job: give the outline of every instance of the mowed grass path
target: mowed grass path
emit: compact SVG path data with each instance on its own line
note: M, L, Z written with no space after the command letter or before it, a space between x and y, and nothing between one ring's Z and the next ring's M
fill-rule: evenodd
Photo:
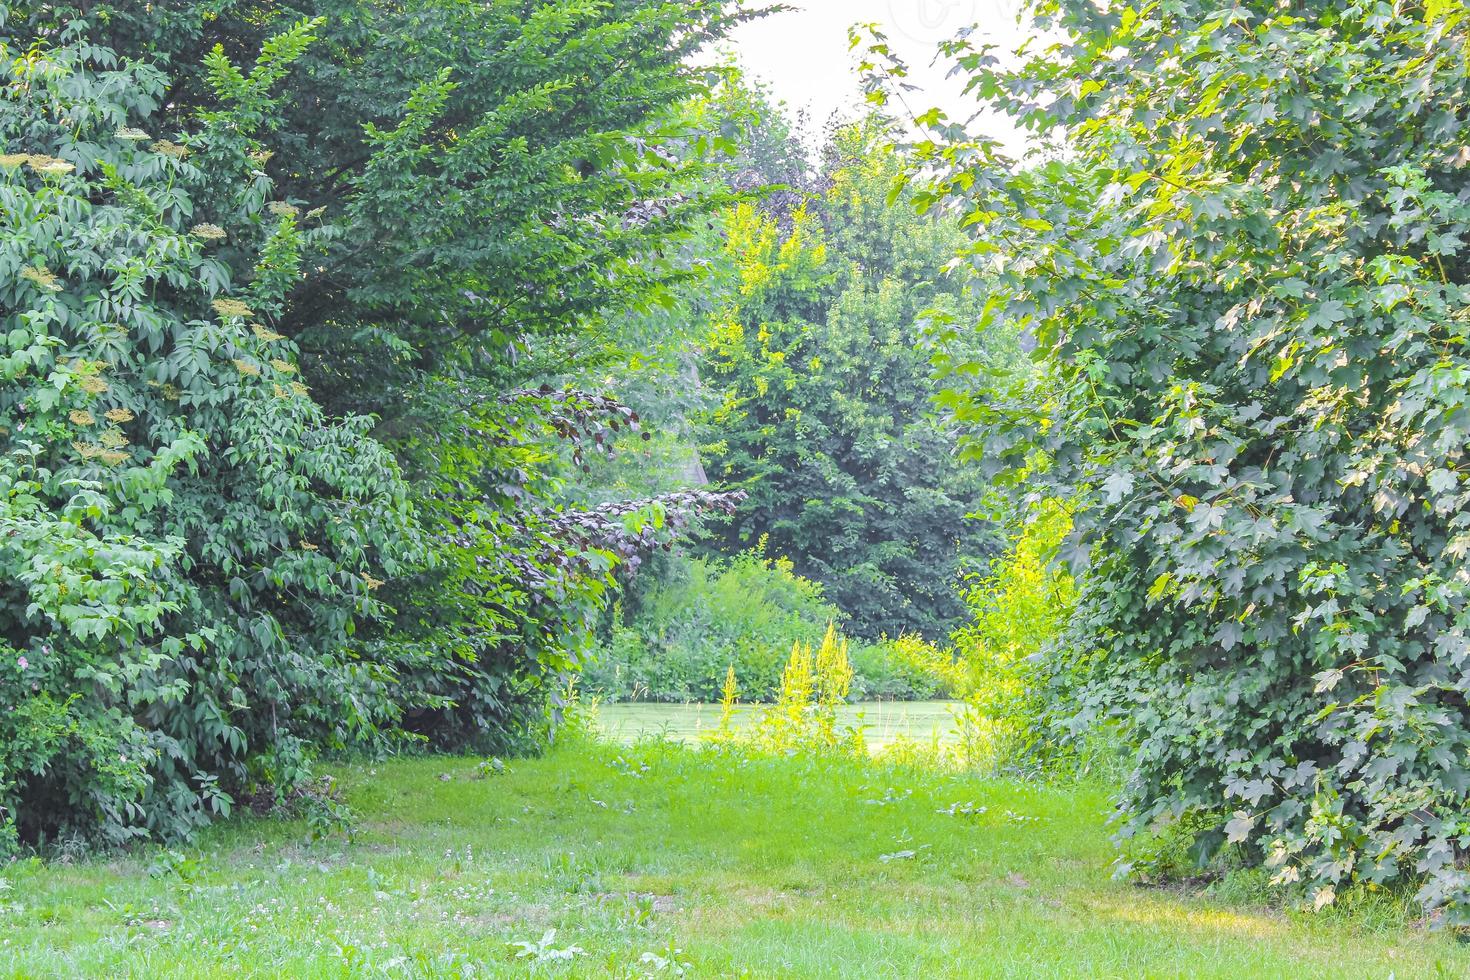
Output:
M1411 928L1384 911L1322 918L1112 882L1102 791L896 770L854 763L734 757L663 742L633 745L575 744L482 778L473 759L408 760L341 770L341 782L362 819L355 839L306 843L303 824L243 819L169 859L154 849L129 858L64 865L23 864L0 869L0 977L672 976L677 963L694 977L1268 977L1470 976L1470 953L1448 936ZM538 965L506 944L537 941L555 928ZM552 950L583 949L557 961Z

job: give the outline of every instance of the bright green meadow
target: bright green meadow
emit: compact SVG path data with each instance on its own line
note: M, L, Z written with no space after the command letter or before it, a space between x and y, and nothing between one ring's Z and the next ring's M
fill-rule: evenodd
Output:
M1195 887L1143 887L1111 880L1107 790L1100 786L1054 786L836 759L775 758L691 748L664 738L627 745L574 740L537 759L498 766L472 758L403 760L341 768L338 782L359 817L354 835L310 841L304 823L248 818L214 829L187 851L144 850L123 858L11 865L0 880L0 975L16 977L310 977L611 976L771 977L1206 976L1376 977L1463 976L1470 972L1470 949L1415 925L1390 900L1345 902L1324 916L1272 907L1240 883L1212 894Z

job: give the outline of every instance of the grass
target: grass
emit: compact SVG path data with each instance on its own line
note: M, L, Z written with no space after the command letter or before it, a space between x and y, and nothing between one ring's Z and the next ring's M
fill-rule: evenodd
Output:
M211 832L194 848L67 864L26 863L0 869L0 976L215 977L601 976L796 977L1470 976L1470 953L1448 936L1411 928L1388 900L1320 917L1180 890L1147 889L1110 881L1105 792L828 761L744 757L696 751L668 740L628 746L580 742L485 774L474 759L401 760L340 770L341 785L361 818L355 839L308 843L303 823L245 819Z
M862 702L838 708L838 724L843 727L862 725L869 745L874 749L882 748L899 736L926 742L937 736L944 741L956 736L954 710L962 704L956 701ZM686 742L697 742L701 734L718 727L721 714L720 704L678 704L624 702L599 705L596 720L602 733L616 741L629 743L648 736L659 735ZM732 719L732 727L740 728L754 723L759 718L760 706L738 705Z

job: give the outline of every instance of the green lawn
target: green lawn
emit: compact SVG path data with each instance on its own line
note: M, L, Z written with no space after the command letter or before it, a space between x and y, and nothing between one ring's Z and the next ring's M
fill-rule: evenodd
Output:
M481 778L474 759L401 761L341 770L342 784L362 819L356 839L307 844L302 824L249 819L218 830L172 859L153 849L125 859L6 867L0 889L0 976L466 976L543 974L575 977L674 975L671 960L697 977L1280 976L1470 976L1470 953L1447 936L1411 928L1395 917L1391 903L1322 918L1110 881L1104 792L879 768L855 763L747 758L696 751L669 741L629 746L576 744ZM507 943L536 943L554 928L538 966ZM574 946L585 952L557 961L552 952Z

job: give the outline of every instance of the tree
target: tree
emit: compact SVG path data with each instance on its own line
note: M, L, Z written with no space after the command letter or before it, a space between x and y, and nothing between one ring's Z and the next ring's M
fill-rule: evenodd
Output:
M539 382L582 365L600 316L651 301L684 272L658 259L705 204L692 193L708 147L663 127L676 104L706 84L685 57L730 24L734 4L542 2L276 3L202 1L0 5L0 31L14 80L0 105L3 139L7 279L0 309L8 387L0 392L6 539L0 542L0 642L11 659L0 674L0 702L16 709L0 730L0 826L33 841L61 831L179 835L244 798L282 802L302 788L315 753L417 736L435 748L516 743L547 736L546 712L615 573L727 498L700 492L572 510L558 503L565 462L639 423L634 412L602 395Z
M540 391L549 379L560 389L606 358L601 323L628 310L646 307L700 272L666 260L696 217L715 206L700 189L712 141L691 132L677 109L709 84L710 72L688 66L689 55L747 15L734 0L636 0L591 4L573 0L422 0L395 2L212 0L179 5L97 4L85 22L132 55L160 62L178 79L164 111L181 122L216 98L196 66L218 45L226 55L253 51L295 17L321 17L320 36L285 77L270 148L256 162L303 217L309 258L275 329L300 344L303 376L330 413L372 413L375 436L394 449L431 548L425 562L384 586L397 619L372 637L374 659L391 666L399 692L419 692L409 710L411 728L440 746L474 742L488 750L539 732L543 704L578 658L581 635L603 600L610 557L586 554L582 537L558 540L565 457L547 443L638 422L603 400ZM67 15L36 7L36 30L56 31ZM677 510L691 498L675 498L663 508Z
M301 18L322 18L318 39L285 75L270 147L258 168L276 181L280 197L310 214L312 261L295 287L280 329L300 342L319 395L332 411L371 411L396 433L417 420L425 377L481 378L506 391L543 372L565 374L569 344L582 346L589 323L648 302L674 270L655 260L710 204L682 194L704 170L703 145L691 148L680 104L707 89L709 71L686 66L689 56L747 15L734 0L620 0L608 4L571 0L414 0L408 3L347 0L198 0L183 4L89 3L88 30L124 54L157 63L174 77L172 97L162 109L169 124L184 123L216 99L200 68L217 44L226 57L249 60L270 37ZM36 32L52 33L71 16L65 5L31 7Z
M0 771L0 839L99 830L114 841L142 832L179 834L232 807L232 793L271 772L302 766L306 742L339 743L362 736L393 716L392 701L371 697L351 637L356 626L383 613L373 590L413 559L413 519L398 469L358 416L328 420L299 381L295 346L272 328L299 267L303 240L294 210L277 201L251 161L281 73L310 41L313 25L303 22L268 44L248 77L216 57L207 77L218 93L218 107L177 143L153 129L166 86L158 70L70 37L42 49L10 38L2 42L9 67L0 137L13 152L0 158L0 262L9 271L0 298L0 448Z
M723 392L723 402L706 416L706 454L709 473L749 494L736 516L716 537L719 546L734 551L766 537L770 552L791 558L799 574L819 582L862 637L917 631L931 637L944 635L964 612L957 594L966 558L983 557L990 545L984 528L966 517L979 501L979 482L953 461L952 436L934 417L924 327L928 307L957 317L974 308L962 285L946 282L937 269L962 240L955 224L916 216L910 207L889 207L888 194L904 163L881 146L885 134L869 125L841 131L829 149L823 191L792 215L788 227L747 204L726 219L726 251L738 270L738 295L717 316L706 360L705 382Z
M1205 859L1228 847L1270 868L1277 883L1302 882L1320 908L1348 884L1416 877L1424 904L1467 922L1470 768L1467 536L1467 268L1463 246L1470 223L1463 168L1470 159L1466 13L1453 4L1095 3L1042 2L1041 18L1067 38L1011 73L966 40L950 47L976 95L1066 142L1066 156L1014 171L989 144L931 114L935 137L919 153L945 172L919 202L965 213L977 231L964 256L998 281L995 315L1023 324L1040 340L1040 368L1008 390L952 395L959 417L975 426L971 450L1036 492L1081 493L1074 557L1087 565L1070 643L1051 660L1062 712L1075 730L1115 718L1137 746L1121 803L1128 835L1187 818Z

